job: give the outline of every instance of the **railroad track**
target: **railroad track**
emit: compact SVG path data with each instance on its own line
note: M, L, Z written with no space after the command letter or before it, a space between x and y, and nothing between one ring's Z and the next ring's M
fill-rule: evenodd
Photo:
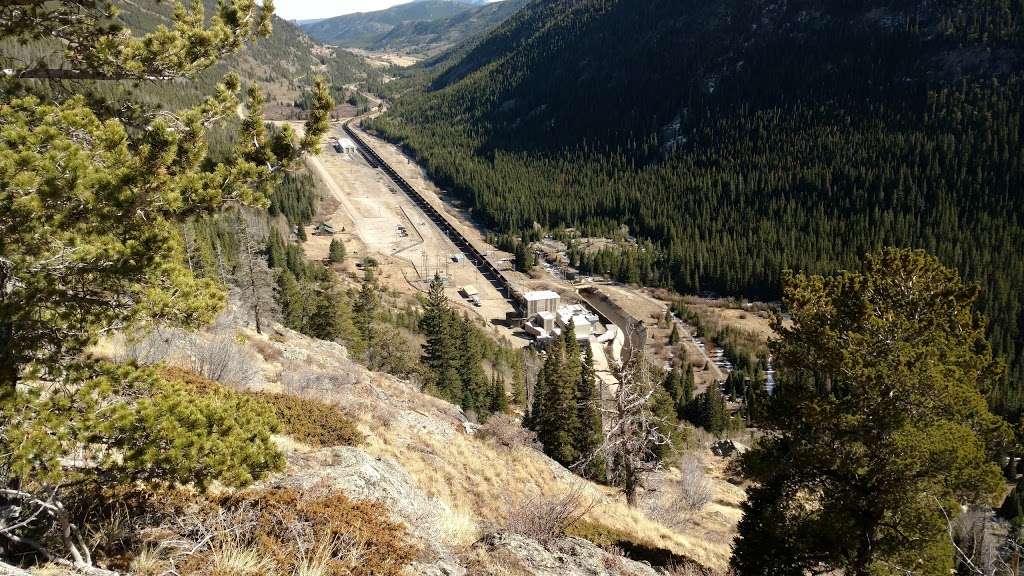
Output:
M494 286L517 311L525 310L525 299L506 276L491 263L451 222L384 160L360 137L350 125L352 120L343 124L343 129L356 145L360 153L370 166L382 170L466 256L468 260L474 264L488 282Z

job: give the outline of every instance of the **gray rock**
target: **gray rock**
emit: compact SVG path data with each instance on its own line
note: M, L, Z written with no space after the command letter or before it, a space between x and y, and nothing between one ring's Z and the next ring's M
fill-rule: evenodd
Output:
M439 543L445 536L444 520L453 513L444 501L428 496L420 490L406 471L391 459L375 457L356 447L334 447L329 450L329 463L312 469L308 472L288 475L275 481L275 485L306 491L317 488L340 491L350 498L357 500L371 500L383 503L392 511L393 520L403 522L415 539L429 548L438 556L443 556L444 552Z
M589 541L573 537L563 537L544 544L523 535L507 532L498 532L486 536L476 543L474 548L482 548L488 555L501 560L500 564L510 568L509 562L517 564L515 573L525 573L537 576L659 576L651 566L609 553Z

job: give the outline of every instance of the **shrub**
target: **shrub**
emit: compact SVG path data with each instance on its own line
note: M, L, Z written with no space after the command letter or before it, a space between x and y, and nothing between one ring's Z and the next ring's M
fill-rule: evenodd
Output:
M711 480L706 475L703 465L699 459L689 454L683 457L681 464L681 478L667 486L668 497L657 504L652 514L657 520L670 527L679 528L687 522L695 514L700 511L713 500L714 492L714 486Z
M189 368L200 375L223 384L241 388L249 387L260 377L259 358L251 349L240 344L232 334L224 332L212 335L209 339L194 336L189 346Z
M535 432L521 426L518 420L511 415L501 413L492 415L478 430L480 438L491 439L500 445L510 448L515 448L520 446L538 450L542 449Z
M291 488L253 489L213 499L185 489L152 490L136 487L112 490L98 487L99 492L84 493L72 503L72 512L102 529L91 544L97 559L109 568L143 574L191 574L207 576L398 576L418 551L407 541L405 528L389 520L389 511L380 503L351 500L339 493L330 494L315 490L305 494ZM125 524L113 532L106 530L115 516Z
M354 446L363 442L364 437L352 420L344 415L335 407L319 401L292 395L258 392L249 394L261 400L271 407L281 424L284 433L301 442L315 447L334 446Z
M170 372L93 362L67 365L66 385L43 391L42 383L32 382L7 402L0 402L0 484L19 488L7 491L0 503L0 516L8 520L7 539L23 542L39 557L54 557L61 548L80 565L90 565L89 547L62 535L91 531L89 524L77 525L78 518L66 501L74 498L77 490L94 487L192 485L201 492L215 482L228 487L243 487L282 467L283 458L270 440L278 425L268 407L203 379L192 385Z
M564 493L553 496L545 495L538 492L510 499L505 507L508 511L503 524L494 528L524 535L543 543L562 536L582 519L593 508L594 503L586 498L581 484L577 484Z
M244 551L248 567L255 558L262 562L260 574L289 575L306 572L315 566L323 576L398 576L415 556L417 550L408 543L402 526L388 520L388 510L376 502L350 500L341 493L304 498L298 491L289 488L245 492L220 500L221 510L187 536L200 542L203 534L214 535L209 544L183 562L182 574L212 574L225 559L223 551Z

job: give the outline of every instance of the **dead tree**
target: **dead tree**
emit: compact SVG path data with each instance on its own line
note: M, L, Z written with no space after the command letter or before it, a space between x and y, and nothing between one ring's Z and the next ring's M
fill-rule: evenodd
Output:
M240 214L238 221L239 249L235 281L241 289L253 316L257 333L262 334L263 321L277 315L278 306L275 297L275 284L273 275L262 252L255 225L244 214Z
M595 458L605 458L610 482L621 487L629 506L636 506L638 491L643 487L647 475L660 467L654 448L669 442L666 432L670 426L651 411L651 400L657 385L644 351L641 346L639 350L630 350L629 358L615 371L619 381L609 399L601 404L603 424L603 440L600 446L575 464L573 468L584 468Z

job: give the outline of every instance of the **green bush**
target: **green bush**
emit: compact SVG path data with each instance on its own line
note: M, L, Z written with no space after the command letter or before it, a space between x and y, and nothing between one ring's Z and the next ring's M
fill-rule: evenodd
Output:
M259 392L249 394L265 402L273 410L281 424L283 433L299 441L315 447L336 446L352 446L360 444L365 438L352 420L344 415L334 406L318 401L287 394L276 394Z

